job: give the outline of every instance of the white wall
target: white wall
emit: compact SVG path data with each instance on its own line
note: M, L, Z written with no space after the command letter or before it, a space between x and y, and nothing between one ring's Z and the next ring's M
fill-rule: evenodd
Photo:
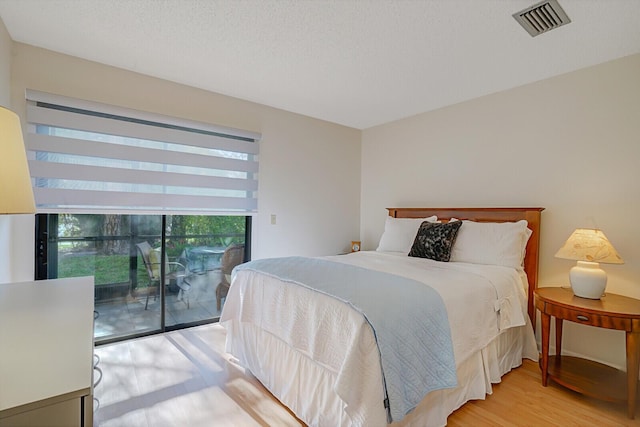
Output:
M636 221L640 214L640 54L614 61L369 129L363 131L362 152L361 232L364 248L374 249L383 229L386 207L429 206L435 207L490 206L538 206L547 208L542 214L540 286L568 284L568 271L574 262L554 258L555 253L576 227L597 227L602 229L624 259L625 265L602 265L609 275L608 291L640 299L640 227ZM616 331L604 331L566 322L563 349L624 367L624 333Z
M11 56L11 49L12 41L1 18L0 19L0 106L9 107L10 105L10 78Z
M24 118L26 105L24 95L27 88L73 97L252 131L261 132L258 215L253 219L253 259L297 254L310 256L334 254L347 250L351 241L359 236L360 170L360 131L253 103L244 101L33 47L15 42L12 66L11 101L15 111ZM33 236L33 221L20 231ZM30 265L21 269L33 270L33 254L28 257ZM276 214L277 225L270 225L270 214Z

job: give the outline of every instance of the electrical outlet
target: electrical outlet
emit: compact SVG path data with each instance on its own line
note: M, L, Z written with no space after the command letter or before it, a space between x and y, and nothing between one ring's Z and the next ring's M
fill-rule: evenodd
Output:
M270 219L271 225L276 225L276 216L275 214L271 214Z

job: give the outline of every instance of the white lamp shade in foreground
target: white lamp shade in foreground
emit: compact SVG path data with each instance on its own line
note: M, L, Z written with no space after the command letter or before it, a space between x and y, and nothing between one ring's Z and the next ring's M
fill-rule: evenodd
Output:
M35 213L35 205L20 122L18 115L7 109L0 106L0 214L20 214Z

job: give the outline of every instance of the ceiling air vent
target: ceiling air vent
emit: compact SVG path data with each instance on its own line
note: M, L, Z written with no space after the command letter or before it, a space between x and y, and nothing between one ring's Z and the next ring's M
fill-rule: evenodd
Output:
M564 25L570 23L571 21L556 0L545 0L519 12L512 15L532 37L536 36Z

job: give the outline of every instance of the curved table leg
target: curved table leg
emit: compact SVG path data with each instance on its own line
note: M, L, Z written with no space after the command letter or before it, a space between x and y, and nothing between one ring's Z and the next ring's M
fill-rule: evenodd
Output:
M555 329L556 337L555 335L556 352L556 356L561 356L562 339L563 329L563 319L561 319L555 318Z
M626 332L626 349L627 371L627 390L628 412L628 417L633 420L635 416L639 368L640 358L640 332Z
M542 363L541 367L542 375L542 385L546 387L548 380L548 373L549 351L550 320L550 314L541 313L542 345Z

